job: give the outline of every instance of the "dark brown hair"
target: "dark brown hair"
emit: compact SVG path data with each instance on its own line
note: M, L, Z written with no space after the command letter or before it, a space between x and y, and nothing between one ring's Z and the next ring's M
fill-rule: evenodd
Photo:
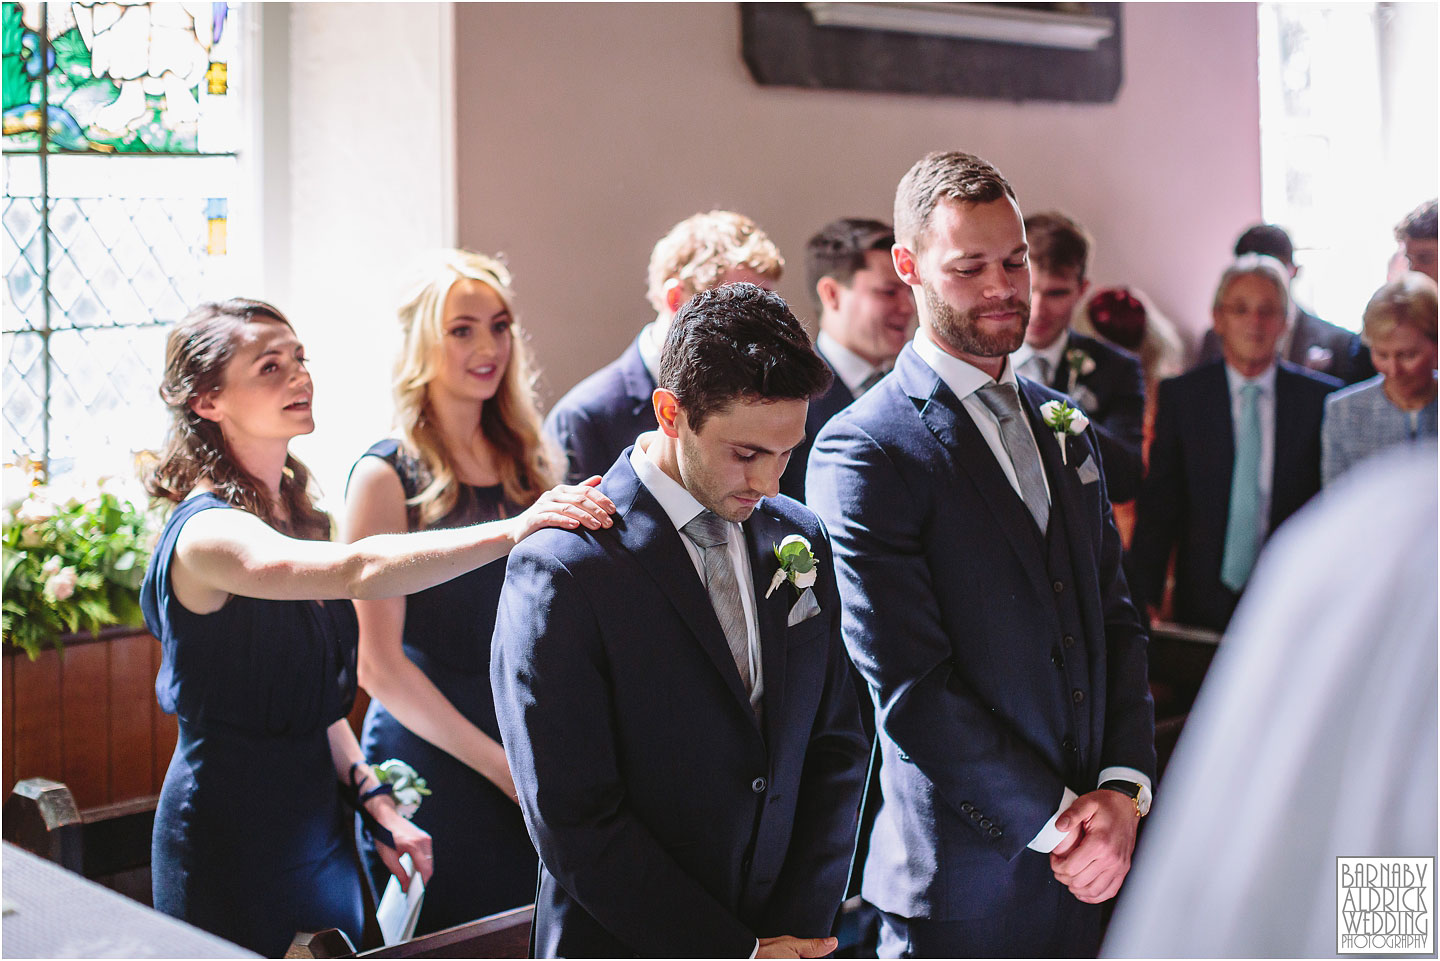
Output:
M315 506L309 492L309 472L296 457L287 456L277 503L271 500L260 482L232 457L219 425L198 415L191 407L192 400L218 388L233 356L238 334L247 322L276 322L291 326L277 308L259 301L238 298L201 304L189 313L168 336L165 371L159 393L172 414L172 426L164 451L145 481L146 489L155 497L180 503L202 479L210 481L217 496L232 506L249 511L282 533L302 539L327 540L330 534L330 519Z
M1085 279L1092 242L1083 227L1063 213L1051 211L1039 213L1024 218L1030 261L1046 272L1053 274L1063 270L1076 270L1076 280Z
M833 377L828 366L813 349L808 335L780 296L749 283L731 283L699 293L689 300L673 318L662 351L658 384L675 394L692 430L698 432L710 414L720 412L738 399L770 400L810 398L828 388Z
M1437 238L1437 224L1440 224L1440 216L1437 216L1437 201L1433 199L1423 203L1413 210L1396 226L1394 231L1396 240L1403 243L1407 239L1420 240Z
M831 222L808 240L806 247L807 288L813 297L817 297L816 286L823 277L830 277L848 287L856 273L866 268L866 254L871 251L889 251L894 243L895 237L893 229L887 224L876 220L857 218L843 218Z

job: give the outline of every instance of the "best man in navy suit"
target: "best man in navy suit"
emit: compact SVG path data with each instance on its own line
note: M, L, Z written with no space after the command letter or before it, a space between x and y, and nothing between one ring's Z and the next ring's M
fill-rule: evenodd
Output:
M620 453L641 433L656 428L651 403L658 374L661 350L672 316L693 294L726 283L744 281L771 290L780 277L785 262L769 237L748 217L728 211L715 210L696 214L675 225L653 248L648 268L647 296L657 315L617 359L584 379L558 400L545 419L543 430L566 456L566 481L573 484L606 471Z
M808 456L813 440L827 421L875 384L891 367L913 328L915 305L910 289L895 274L889 251L894 241L893 228L880 221L858 218L841 218L826 225L806 243L807 282L819 310L816 350L834 374L830 389L811 401L806 424L806 439L795 451L781 480L781 492L803 503Z
M1025 217L1031 276L1030 320L1024 343L1011 359L1018 373L1067 395L1087 416L1098 437L1107 488L1113 503L1129 502L1138 494L1143 468L1142 452L1145 398L1144 376L1136 356L1069 329L1075 307L1090 285L1086 272L1092 243L1081 226L1063 214L1050 212Z
M966 153L933 153L902 178L896 197L895 270L918 294L920 331L884 381L832 420L816 439L809 470L809 502L831 531L845 609L845 643L868 685L877 711L881 793L864 866L863 896L882 911L881 957L939 957L1094 954L1100 940L1100 903L1114 896L1125 878L1140 816L1148 810L1155 759L1143 629L1128 596L1094 429L1058 436L1041 420L1040 405L1062 396L1014 375L1007 356L1022 342L1028 314L1029 275L1023 226L1012 189L992 166Z
M1178 622L1224 632L1265 539L1320 490L1321 426L1326 395L1343 385L1335 378L1276 360L1276 345L1287 330L1288 278L1284 265L1265 255L1245 254L1222 274L1211 313L1224 358L1160 384L1149 468L1137 506L1137 521L1127 565L1137 604L1161 605L1170 554L1175 553L1174 619Z
M494 636L491 674L499 723L524 814L542 863L533 934L536 956L819 957L836 948L830 933L841 902L852 846L866 750L840 632L841 608L826 531L810 511L778 493L779 474L802 435L808 398L826 388L830 375L780 297L749 284L732 284L699 294L677 314L664 345L653 409L660 429L640 436L605 475L601 486L617 506L612 529L534 534L511 552ZM793 534L807 540L814 560L777 579L776 547Z

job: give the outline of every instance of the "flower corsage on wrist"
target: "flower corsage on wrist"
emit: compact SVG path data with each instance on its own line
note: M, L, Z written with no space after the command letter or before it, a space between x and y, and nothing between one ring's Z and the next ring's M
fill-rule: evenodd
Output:
M799 534L786 535L774 549L779 565L770 583L765 596L767 600L782 583L789 581L796 590L798 595L815 584L817 577L816 565L809 541Z
M1067 440L1068 436L1081 434L1089 425L1088 417L1079 409L1063 401L1051 400L1041 405L1040 411L1043 421L1054 432L1062 454L1062 463L1068 464L1067 455Z
M398 814L408 819L413 818L423 799L431 794L426 781L406 762L394 758L372 765L359 760L350 766L348 798L359 814L366 830L377 842L393 847L393 835L374 818L365 803L376 797L387 794L392 796ZM378 784L362 793L359 789L366 779L366 774L372 775Z

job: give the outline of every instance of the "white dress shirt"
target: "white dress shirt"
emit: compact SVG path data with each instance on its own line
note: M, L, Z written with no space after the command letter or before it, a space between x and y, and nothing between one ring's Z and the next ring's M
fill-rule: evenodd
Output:
M656 436L654 431L639 435L631 454L631 464L640 482L656 499L677 531L703 587L705 580L704 561L700 550L683 531L683 526L707 509L682 486L668 475L650 455L649 449ZM758 709L763 695L763 677L757 616L752 574L744 534L740 524L726 521L727 548L734 569L747 629L751 689L750 700L752 708Z
M643 327L637 338L637 347L644 365L653 380L658 384L659 380L659 369L664 339L655 321L651 321Z
M1254 378L1245 378L1226 362L1225 369L1230 396L1233 436L1237 436L1243 409L1242 388L1250 383L1260 387L1257 399L1261 436L1259 471L1259 528L1256 534L1263 539L1269 529L1270 509L1273 487L1276 429L1276 366L1272 364L1265 372Z
M946 352L933 342L922 325L913 342L914 350L961 401L1017 494L1023 497L1013 464L1004 446L998 419L980 399L978 392L981 388L997 381L974 366ZM1057 810L1027 846L1042 853L1049 853L1069 834L1055 828L1055 821L1079 796L1067 786L1064 790ZM1153 788L1148 777L1137 769L1114 766L1101 770L1096 785L1112 779L1124 780L1142 785L1145 794L1150 794ZM1012 361L1008 357L998 383L1016 384ZM1052 500L1048 478L1045 477L1047 497ZM1033 430L1029 435L1034 442Z
M876 373L884 373L886 368L877 368L861 357L841 344L822 329L817 338L816 346L829 362L841 381L855 398L859 398L863 383Z

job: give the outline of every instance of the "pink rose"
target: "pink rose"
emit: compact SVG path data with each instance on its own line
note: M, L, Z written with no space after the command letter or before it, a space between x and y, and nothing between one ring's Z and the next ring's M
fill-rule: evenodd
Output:
M59 603L67 600L73 595L77 581L77 573L73 567L65 567L47 580L43 591Z

